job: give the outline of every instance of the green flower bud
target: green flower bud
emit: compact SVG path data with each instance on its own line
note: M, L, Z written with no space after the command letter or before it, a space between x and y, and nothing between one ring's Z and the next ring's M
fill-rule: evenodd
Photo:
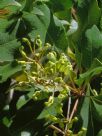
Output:
M92 91L95 96L98 96L98 94L94 88Z
M62 77L57 77L53 80L56 82L63 83L63 81Z
M64 72L65 74L65 69L66 71L65 66L66 65L61 65L60 69L59 67L59 72Z
M46 74L51 75L49 74L54 74L55 72L56 71L52 68L47 67L46 69L45 67Z
M67 56L63 53L61 53L60 58L61 59L65 61L69 61L68 60Z
M36 91L33 95L32 97L34 100L38 100L41 94L41 92L40 91Z
M49 92L49 87L47 86L45 86L45 90L44 88L45 92L49 93L47 92Z
M31 52L33 53L33 49L32 49L30 41L26 38L22 38L22 41L26 43L27 43L27 44L29 47Z
M29 44L30 43L28 39L26 38L22 38L22 41L28 43Z
M42 41L39 39L36 40L36 46L37 44L38 48L42 47Z
M67 130L66 133L68 136L73 136L73 132L71 130Z
M58 71L61 66L61 62L60 64L58 60L56 63L56 68Z
M65 67L64 74L67 75L71 72L70 71L68 67L69 66Z
M64 98L68 97L68 91L66 90L61 90L59 95L58 96L59 99L66 99Z
M54 73L54 69L52 67L49 71L49 73L53 74Z
M52 115L49 115L47 118L54 122L57 122L58 120L58 118Z
M63 112L62 107L60 107L59 112L61 115Z
M51 48L51 44L47 43L46 42L45 47L48 48L46 49Z
M42 49L41 51L43 54L47 52L45 51L50 51L52 46L48 43L46 43Z
M56 67L55 63L54 63L50 61L46 64L45 69L45 71L49 74L54 74L56 71Z
M86 128L82 128L81 131L78 132L78 136L86 136L87 129Z
M19 49L20 52L25 49L24 48L22 45Z
M49 67L52 67L56 64L54 62L50 61L47 63L48 68Z
M86 132L88 130L86 128L82 127L82 131Z
M37 35L37 39L40 39L40 35Z
M76 117L74 117L73 121L76 122L78 121L78 118Z
M40 35L38 35L36 39L34 41L34 49L39 48L43 47L42 46L42 42L40 38Z
M50 61L55 62L56 61L56 57L54 53L53 52L49 52L49 54L47 54L47 57Z
M83 131L79 131L78 134L78 136L83 136Z
M39 74L36 72L32 72L32 76L37 76Z
M27 57L26 53L22 50L20 51L22 56L25 58L27 58Z
M64 65L65 63L66 62L62 59L59 59L59 64Z
M39 58L37 57L40 57L40 53L36 53L35 56L35 57Z
M69 57L73 60L75 61L76 59L75 55L69 47L67 51Z
M26 61L18 61L18 64L26 64Z
M58 97L61 101L62 100L66 97L64 94L59 94Z
M57 55L55 51L52 51L52 53L53 53L56 58L57 56Z
M45 104L47 107L48 107L52 105L54 101L54 97L52 96L50 96L47 103L46 101Z
M39 72L41 70L41 66L36 62L34 62L32 66L32 71L35 72Z

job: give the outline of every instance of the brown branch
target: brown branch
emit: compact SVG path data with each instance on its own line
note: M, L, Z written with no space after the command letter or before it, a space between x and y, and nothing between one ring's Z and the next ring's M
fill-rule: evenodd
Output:
M53 125L48 126L53 129L58 133L60 133L64 135L64 132L60 129Z
M75 113L76 112L79 101L78 97L75 102L74 106L69 119L69 122L71 122L71 120L73 117L73 116Z
M76 10L73 8L71 8L71 12L73 17L74 17L75 20L79 20L77 19Z

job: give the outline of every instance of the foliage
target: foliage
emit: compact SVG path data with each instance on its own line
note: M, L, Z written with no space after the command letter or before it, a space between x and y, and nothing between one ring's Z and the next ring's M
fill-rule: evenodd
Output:
M0 135L7 136L91 136L102 136L102 62L102 2L99 0L55 0L1 0L0 3Z

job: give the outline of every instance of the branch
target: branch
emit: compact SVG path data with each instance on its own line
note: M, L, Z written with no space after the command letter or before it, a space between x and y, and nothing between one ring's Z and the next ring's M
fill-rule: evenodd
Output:
M69 122L71 122L71 118L72 119L75 112L76 112L79 101L78 97L75 102L74 106L69 119Z
M50 125L49 127L55 130L59 133L63 134L64 136L64 132L60 129L53 125Z
M71 105L71 97L68 98L68 102L67 115L67 120L69 120L70 109ZM67 123L65 127L65 132L64 136L66 135L66 132L68 128ZM69 92L69 97L70 95L70 90Z

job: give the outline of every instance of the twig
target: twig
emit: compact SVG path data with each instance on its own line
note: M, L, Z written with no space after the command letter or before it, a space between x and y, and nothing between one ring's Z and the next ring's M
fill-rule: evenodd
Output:
M77 19L76 10L74 8L71 8L71 12L75 20L79 20Z
M71 97L68 98L68 106L67 115L67 119L69 119L70 110L71 104ZM70 90L69 92L69 96L70 96Z
M73 116L76 111L79 100L78 98L77 98L74 105L73 109L70 116L69 121L70 122L73 117Z
M70 86L69 87L68 85L69 89L71 89L71 91L75 92L73 93L78 93L77 89Z
M59 133L63 134L64 136L64 132L60 129L53 125L50 125L49 127L55 130Z
M76 88L76 87L73 80L71 76L70 75L70 80L72 84L72 86L75 90Z
M69 120L70 109L71 105L71 97L68 98L68 102L67 115L67 120ZM68 128L68 127L67 123L65 127L65 132L64 136L66 135L66 132ZM69 97L70 95L70 90L69 92Z

